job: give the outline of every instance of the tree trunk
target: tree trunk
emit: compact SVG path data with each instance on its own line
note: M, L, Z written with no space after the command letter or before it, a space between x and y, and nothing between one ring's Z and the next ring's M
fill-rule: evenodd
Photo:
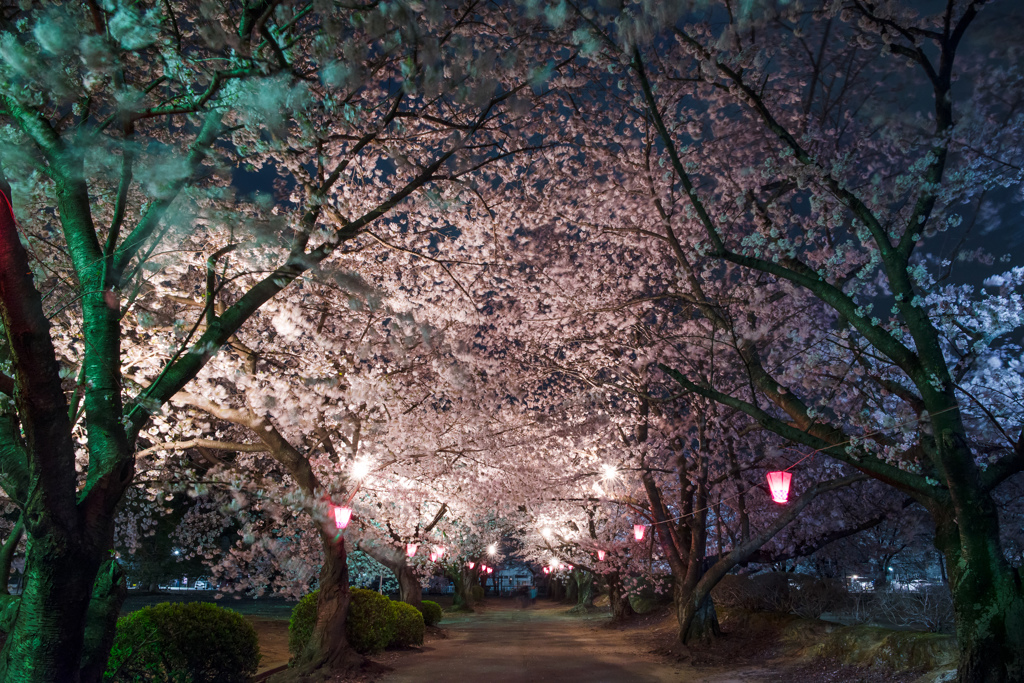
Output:
M696 642L709 643L720 636L721 632L710 591L700 584L692 588L679 582L675 591L675 603L680 631L680 639L682 643L688 645Z
M0 594L6 595L9 594L8 585L10 578L12 564L18 547L23 536L24 527L23 522L23 518L20 514L18 519L8 538L0 551Z
M346 633L346 621L351 596L350 592L345 541L344 536L333 537L320 530L324 553L324 562L319 575L319 591L316 621L313 632L306 647L296 660L296 667L288 673L287 678L307 676L316 670L343 671L362 665L364 658L349 645Z
M1024 595L1022 591L1020 571L1009 566L998 543L985 543L986 538L998 538L997 529L989 529L990 537L982 525L966 528L962 521L958 524L949 516L940 516L936 532L936 546L945 553L956 619L956 632L960 653L958 683L1007 683L1024 681ZM991 552L973 554L967 562L964 558L964 545L975 549L988 547Z
M594 607L594 592L595 576L592 572L586 571L573 572L575 577L577 586L577 603L572 611L586 611Z
M422 587L416 574L408 563L408 559L403 548L396 548L387 544L361 543L358 549L382 564L393 572L399 585L400 601L408 603L418 607L422 605Z
M549 598L556 602L562 602L565 598L565 586L562 579L553 578L549 580Z
M453 609L457 611L465 611L470 612L474 611L472 605L471 587L475 584L472 570L470 570L466 567L454 567L447 575L454 582L453 605Z
M29 535L26 554L25 585L16 619L0 654L0 680L21 683L75 683L79 682L86 618L94 582L101 562L77 544L57 537L60 532L47 535Z
M422 594L423 588L417 575L408 564L403 562L395 573L399 584L400 601L419 607L422 606Z
M107 560L98 573L87 612L86 617L82 661L80 677L82 683L101 683L112 644L114 640L117 620L124 601L127 596L126 576L118 561L112 558Z
M621 622L630 619L636 614L631 605L624 589L618 572L614 572L609 574L607 578L609 590L609 595L612 611L612 622Z
M574 604L577 602L579 593L578 583L577 582L575 570L570 576L566 583L565 601Z

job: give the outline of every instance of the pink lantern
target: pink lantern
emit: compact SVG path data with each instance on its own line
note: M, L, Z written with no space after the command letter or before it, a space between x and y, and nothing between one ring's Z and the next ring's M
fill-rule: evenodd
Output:
M480 566L480 571L486 573L487 567L486 565L481 563Z
M488 574L492 574L493 572L493 567L487 567L487 572Z
M350 521L352 513L352 509L347 507L339 506L335 506L333 510L334 512L335 523L337 529L341 530L346 528Z
M635 524L633 528L635 539L638 542L642 541L644 537L646 530L646 525L640 524Z
M767 472L767 478L773 501L782 504L787 503L792 474L784 471Z
M606 553L604 550L597 550L598 560L600 561L604 561Z
M550 568L548 567L544 567L543 570L544 574L549 574L550 570Z
M471 570L474 568L475 564L474 562L468 562L467 565L470 570Z
M436 546L434 550L438 558L438 559L442 558L445 552L445 548L442 546Z
M414 543L409 543L406 547L406 553L408 557L412 557L417 553L418 544Z
M568 571L573 571L574 568L573 565L569 564L567 566Z
M436 552L432 552L431 554L430 552L429 558L431 562L436 562L438 558L438 556Z

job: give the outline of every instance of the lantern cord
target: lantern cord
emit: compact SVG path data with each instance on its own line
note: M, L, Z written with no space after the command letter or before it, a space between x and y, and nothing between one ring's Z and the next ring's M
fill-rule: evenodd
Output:
M806 460L825 450L853 443L855 439L851 439L826 446L822 448L815 449L781 471L788 472ZM651 521L652 531L654 526L658 524L665 524L681 520L711 509L712 505L707 506L683 515L661 521ZM760 484L754 484L731 496L719 499L718 504L736 499L743 495L760 486ZM922 418L916 417L894 425L892 429L914 422L919 422ZM864 439L882 433L887 430L880 429L875 431L866 433L858 438ZM936 415L952 410L958 406L951 407L929 414Z

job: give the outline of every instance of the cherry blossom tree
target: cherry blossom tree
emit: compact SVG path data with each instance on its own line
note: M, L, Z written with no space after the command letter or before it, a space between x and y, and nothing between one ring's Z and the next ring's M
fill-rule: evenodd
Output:
M558 304L585 290L589 305L629 312L593 331L593 337L656 319L676 336L658 338L631 363L661 368L665 395L678 390L716 402L791 442L821 453L900 490L930 512L936 526L936 542L946 556L956 611L961 681L1010 681L1022 676L1024 605L1020 574L1004 553L994 493L1024 467L1018 348L1012 335L1021 324L1020 268L993 273L982 289L958 280L963 249L943 254L939 235L993 219L986 205L1004 187L1020 188L1020 77L1012 56L968 39L987 2L949 3L936 14L923 14L909 3L819 3L809 12L779 3L707 3L652 9L631 6L610 12L571 3L552 22L571 21L591 71L577 74L563 139L572 144L560 160L566 182L583 181L552 201L537 200L522 210L540 230L567 230L604 245L597 260L569 256L562 268L587 268L588 288L558 291ZM619 297L612 284L622 263L631 265L635 297ZM659 304L641 305L653 287Z
M16 192L3 180L0 207L0 302L5 338L3 454L11 496L22 508L27 539L27 582L0 661L6 679L49 681L99 680L123 593L123 576L110 557L116 508L133 478L136 437L168 400L182 390L222 348L238 344L237 334L258 309L290 284L338 259L357 258L367 242L383 242L429 258L430 236L452 224L445 219L424 233L383 220L419 196L439 216L472 214L466 203L483 168L530 146L519 134L530 115L529 99L557 65L535 50L540 69L515 58L532 35L530 25L512 26L501 13L471 3L452 7L394 4L351 7L263 2L219 6L187 1L138 6L114 2L4 7L2 18L2 80L3 166ZM282 202L236 200L230 182L240 168L277 174ZM47 312L44 291L62 304ZM146 345L170 339L171 349ZM332 557L344 562L344 547Z

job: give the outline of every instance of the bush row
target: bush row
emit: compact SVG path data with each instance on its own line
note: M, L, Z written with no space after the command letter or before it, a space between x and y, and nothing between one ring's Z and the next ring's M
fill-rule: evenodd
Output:
M136 611L118 620L115 638L103 680L120 683L157 681L171 683L246 683L257 672L260 656L257 635L252 625L237 612L206 603L163 603Z
M387 647L405 647L422 644L426 625L436 625L443 615L440 606L433 601L424 601L419 609L407 603L394 601L372 590L352 589L346 628L348 640L355 650L364 654L377 652ZM310 639L315 624L319 591L315 591L302 598L292 612L289 627L289 650L294 658L300 654Z

